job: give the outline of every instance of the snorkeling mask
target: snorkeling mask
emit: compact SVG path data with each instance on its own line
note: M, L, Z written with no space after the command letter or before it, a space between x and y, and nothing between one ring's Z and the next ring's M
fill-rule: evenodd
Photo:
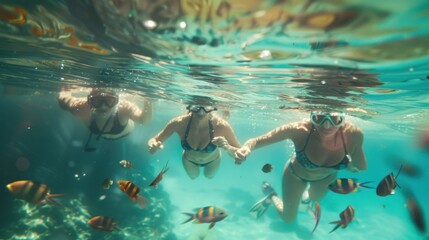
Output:
M325 121L329 121L332 125L333 126L337 128L341 127L344 124L345 120L345 113L336 113L318 112L311 112L310 118L312 123L315 126L320 127L323 125Z
M213 111L216 111L217 109L216 107L210 106L191 105L188 105L187 108L187 110L192 111L190 112L196 113L200 111L202 109L205 113L209 113Z
M90 106L96 108L98 108L102 106L103 104L111 108L118 104L118 100L119 100L117 95L105 92L101 92L94 94L90 94L87 98L87 100Z

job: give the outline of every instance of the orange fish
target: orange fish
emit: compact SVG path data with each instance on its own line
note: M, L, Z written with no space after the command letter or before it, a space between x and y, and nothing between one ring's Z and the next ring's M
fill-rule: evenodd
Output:
M336 230L341 226L343 227L341 228L346 228L351 221L353 220L355 211L354 210L354 209L350 204L345 210L340 213L340 218L341 220L330 222L332 224L338 224L329 232L331 233Z
M150 202L148 199L138 194L140 190L135 184L129 181L125 180L119 180L118 183L120 190L121 190L129 196L131 201L134 203L137 203L140 207L145 208Z
M312 208L311 211L312 211L316 221L315 225L310 235L312 235L316 229L320 221L321 213L321 209L320 205L316 200L315 205L315 209L313 210Z
M96 217L92 217L88 222L90 226L98 230L103 231L111 232L113 230L121 231L120 230L116 225L116 223L112 218L101 216L94 216Z
M352 192L356 192L359 188L374 188L372 187L365 185L372 182L370 181L359 183L358 184L357 179L353 178L339 178L335 180L329 185L329 189L337 193L343 194L347 194Z
M16 198L24 200L31 203L40 204L50 203L57 206L62 206L51 198L55 197L59 197L64 194L50 194L50 189L47 185L27 180L21 180L17 181L11 183L7 185L8 190L13 194Z
M163 175L167 172L169 168L168 167L168 162L167 162L163 169L161 171L156 177L149 185L149 186L153 186L156 190L158 187L158 185L163 178Z
M192 213L183 213L189 216L190 218L184 222L182 224L186 223L195 219L195 223L210 223L209 228L210 229L214 227L216 223L217 222L222 220L226 217L228 216L227 212L224 210L218 207L212 206L206 206L208 207L204 207L194 210L198 212L194 214Z
M8 22L12 24L22 24L26 23L26 17L27 13L25 9L21 7L15 6L17 7L13 7L13 10L11 10L11 7L2 8L4 7L0 6L0 19L6 20Z

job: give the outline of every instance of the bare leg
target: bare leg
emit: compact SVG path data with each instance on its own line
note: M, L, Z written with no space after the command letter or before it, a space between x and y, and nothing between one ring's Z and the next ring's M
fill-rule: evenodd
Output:
M200 173L200 167L197 165L196 165L185 158L185 157L182 153L182 162L184 167L186 171L186 172L191 179L194 179L198 177Z
M313 201L318 201L325 195L328 190L328 185L333 182L335 178L336 179L337 174L336 173L331 175L326 178L319 181L313 182L310 183L309 194L310 200Z
M221 162L221 158L219 155L219 159L217 159L211 162L204 167L204 174L208 179L213 178L219 168Z
M282 184L283 197L283 201L276 195L272 196L272 199L276 208L282 217L285 222L290 223L294 221L296 217L303 192L306 190L307 183L303 181L294 175L291 170L289 165L287 165L283 173Z

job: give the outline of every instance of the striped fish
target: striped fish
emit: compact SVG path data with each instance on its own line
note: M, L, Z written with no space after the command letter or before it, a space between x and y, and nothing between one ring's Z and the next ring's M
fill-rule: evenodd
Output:
M25 24L27 21L27 13L25 9L21 7L16 6L14 7L6 7L0 6L0 19L5 20L10 23L13 24Z
M116 223L112 218L101 216L95 216L95 217L90 218L88 222L90 226L97 230L110 232L113 230L114 230L121 231L119 230L121 229L117 228Z
M185 214L189 216L190 216L190 218L184 222L182 224L186 223L195 219L196 221L193 223L210 223L209 228L209 229L213 228L216 223L217 222L222 220L226 217L228 216L227 212L224 210L218 207L212 206L206 206L208 207L204 207L194 210L198 212L194 214L192 213L183 213Z
M357 179L353 178L340 178L335 180L329 185L329 189L337 193L342 194L347 194L352 192L356 192L358 189L363 187L366 188L374 188L366 185L367 184L373 181L369 181L360 183L357 183Z
M396 178L393 174L393 172L392 172L381 180L377 187L376 192L378 196L382 196L382 197L390 195L395 193L394 188L395 190L396 186L400 187L397 183L396 179L400 173L402 169L403 166L401 164L401 166L396 176Z
M153 186L156 190L158 187L158 185L163 178L163 175L167 172L169 168L168 165L168 161L166 164L160 172L156 177L149 185L149 186Z
M139 195L140 189L133 183L129 181L125 180L119 180L118 183L120 190L127 194L130 198L130 199L133 203L137 203L140 207L144 208L151 202L146 198L144 197Z
M340 213L340 218L341 220L330 222L330 224L338 224L329 232L331 233L336 230L341 226L343 227L341 228L346 228L351 221L353 220L355 212L353 207L350 204L345 210Z
M39 182L35 182L28 180L21 180L17 181L11 183L7 185L8 190L13 194L16 198L24 200L31 203L40 204L50 203L57 206L62 206L56 202L51 198L55 197L59 197L64 194L50 194L50 189L47 185L38 183Z
M315 218L315 225L310 235L311 236L313 234L317 227L320 221L321 213L321 209L320 204L316 201L315 203L314 210L310 208L310 209L312 212Z
M425 234L426 232L426 222L424 217L424 213L421 206L420 205L414 195L411 191L410 189L403 189L402 193L403 193L406 199L406 203L411 219L415 226L419 231L420 233Z

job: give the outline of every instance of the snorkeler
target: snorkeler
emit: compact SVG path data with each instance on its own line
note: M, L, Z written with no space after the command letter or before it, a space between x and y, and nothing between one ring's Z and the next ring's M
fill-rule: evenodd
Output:
M146 99L143 109L141 109L133 103L120 99L118 94L112 90L108 89L93 88L86 98L78 98L73 96L73 94L79 91L61 91L59 94L59 103L62 108L69 111L80 119L90 129L90 134L84 150L87 151L94 151L95 149L88 146L91 139L92 134L97 135L97 140L101 137L112 140L124 137L131 133L134 128L134 122L145 124L151 120L152 114L152 103Z
M287 162L283 172L282 185L283 201L278 196L269 183L263 183L263 191L267 196L254 205L251 211L257 217L263 214L268 206L273 202L284 221L289 223L295 220L303 194L309 184L308 192L310 201L318 201L327 193L329 184L335 179L339 170L347 170L354 172L367 169L366 159L362 148L363 140L363 134L361 130L350 122L346 122L345 113L316 112L312 112L309 119L284 125L258 137L250 139L235 153L236 164L241 164L251 152L254 149L269 145L284 140L289 139L293 141L295 148L295 153L291 160Z
M177 133L181 140L181 145L183 149L182 158L183 165L189 177L193 179L199 176L200 171L200 167L204 167L204 175L208 178L213 178L220 165L221 159L221 153L220 148L225 148L232 157L240 145L233 130L228 122L212 113L217 110L214 106L192 105L187 106L188 113L184 114L173 119L155 136L149 140L147 145L149 152L153 154L159 149L163 149L163 142L167 140L173 133Z

